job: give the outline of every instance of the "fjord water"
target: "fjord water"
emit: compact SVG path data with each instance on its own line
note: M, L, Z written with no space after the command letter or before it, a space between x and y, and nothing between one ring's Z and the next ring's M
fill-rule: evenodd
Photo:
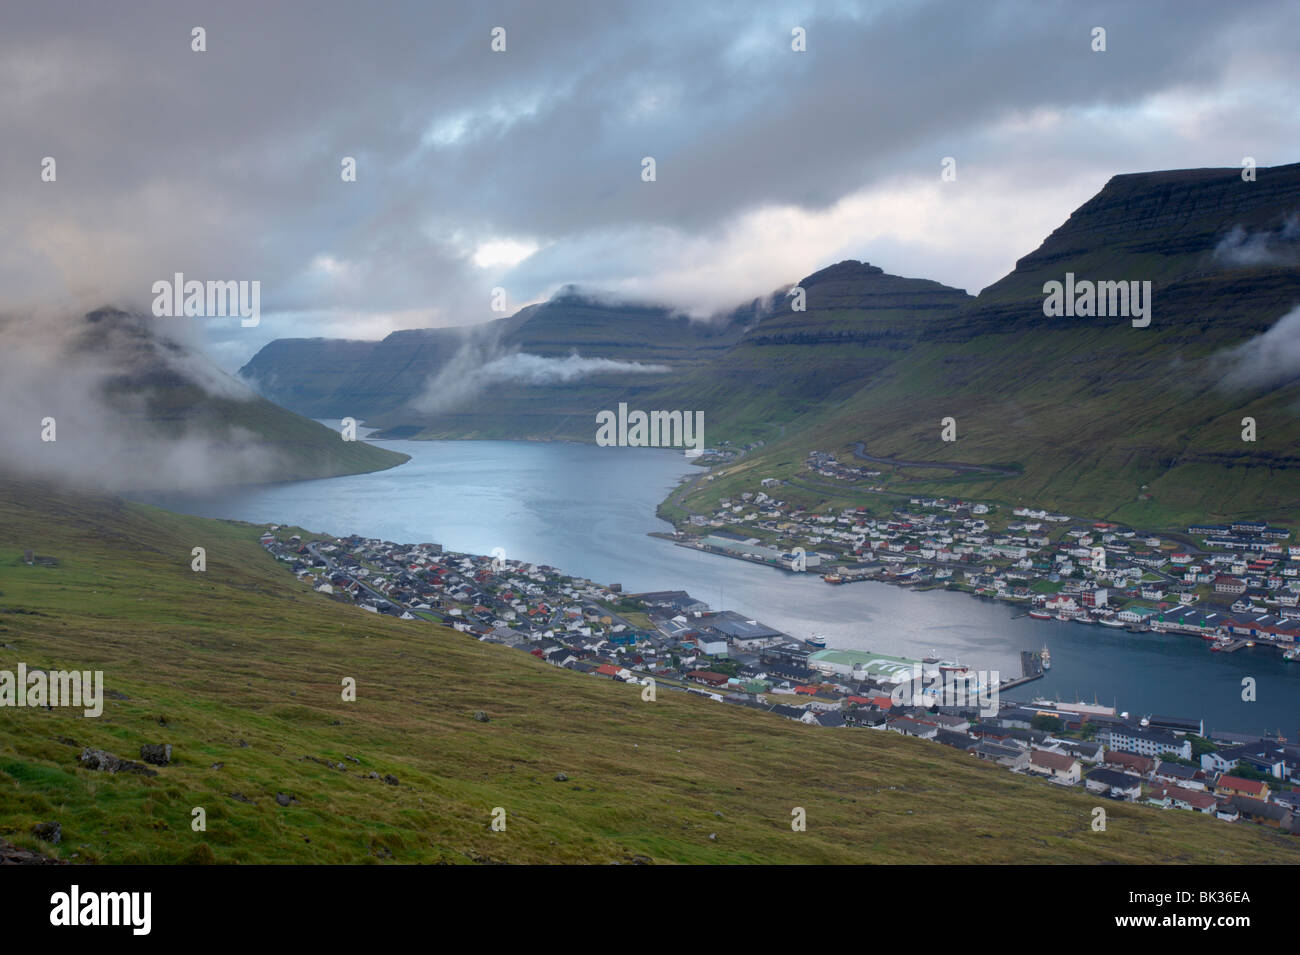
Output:
M540 563L605 584L621 583L627 592L683 588L715 608L735 610L799 637L822 634L833 647L871 650L920 658L931 651L974 667L1019 676L1019 649L1051 648L1053 667L1045 678L1010 691L1010 697L1027 700L1041 695L1106 703L1134 713L1204 717L1207 727L1247 732L1280 731L1293 740L1300 725L1300 663L1285 664L1276 651L1257 647L1232 654L1210 653L1207 641L1189 637L1139 635L1093 626L1015 617L1016 608L946 591L919 593L879 582L828 585L815 574L797 574L683 548L645 534L672 528L655 517L655 507L684 476L698 472L679 452L560 443L476 441L388 441L379 444L411 455L410 462L388 471L326 479L188 493L137 493L136 500L199 516L298 525L319 532L360 535L405 543L436 542L451 550L485 555L500 547L508 558ZM1257 702L1242 702L1242 680L1255 679Z

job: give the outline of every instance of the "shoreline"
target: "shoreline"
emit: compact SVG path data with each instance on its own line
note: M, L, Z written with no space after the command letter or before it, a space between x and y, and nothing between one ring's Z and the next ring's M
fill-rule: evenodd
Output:
M1211 650L1231 653L1244 648L1264 647L1276 649L1286 662L1300 662L1300 658L1290 658L1285 655L1300 645L1259 637L1242 638L1220 633L1208 634L1172 627L1157 629L1150 626L1123 625L1119 627L1107 626L1099 619L1087 615L1062 617L1055 614L1040 622L1068 622L1109 629L1121 629L1130 634L1152 633L1180 637L1191 637L1214 643ZM938 591L961 593L976 599L1018 607L1035 608L1032 598L1005 597L930 580L897 580L875 574L861 574L834 581L826 579L828 574L821 577L829 587L868 582L906 588L918 593ZM676 533L651 531L646 536L670 542L679 547L761 566L789 574L805 573L780 566L760 557L735 553L679 537ZM1034 616L1028 609L1020 616Z

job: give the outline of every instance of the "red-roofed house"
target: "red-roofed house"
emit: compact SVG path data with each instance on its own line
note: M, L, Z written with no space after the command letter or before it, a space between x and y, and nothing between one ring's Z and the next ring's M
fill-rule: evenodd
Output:
M1239 795L1267 801L1270 795L1269 785L1261 781L1251 780L1226 774L1221 776L1216 787L1217 795L1232 796Z

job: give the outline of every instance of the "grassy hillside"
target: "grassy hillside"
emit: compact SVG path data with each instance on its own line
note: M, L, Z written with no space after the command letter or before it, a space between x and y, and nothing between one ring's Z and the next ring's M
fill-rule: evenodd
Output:
M62 710L0 709L0 838L83 862L593 862L649 860L657 862L1297 862L1300 852L1284 836L1184 813L1107 803L1108 831L1090 831L1092 799L1013 775L937 745L872 731L826 731L664 690L656 703L642 702L638 689L550 667L529 656L432 626L377 617L309 591L259 548L254 526L184 517L112 499L67 498L28 486L0 485L0 664L103 670L110 697L99 720ZM90 745L136 760L142 743L173 743L173 762L152 778L91 772L77 766L79 748ZM30 835L33 824L61 822L64 840L53 848ZM189 569L193 546L207 548L207 572ZM791 809L807 809L807 832L790 831ZM507 832L488 829L493 807L507 810ZM191 808L206 808L207 832L190 830ZM57 560L55 566L22 562L25 547ZM358 701L340 701L343 678L357 679ZM297 800L280 807L279 792Z

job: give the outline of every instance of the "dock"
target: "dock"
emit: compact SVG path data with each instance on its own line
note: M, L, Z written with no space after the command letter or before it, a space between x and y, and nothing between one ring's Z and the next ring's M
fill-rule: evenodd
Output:
M1220 652L1231 653L1243 648L1250 642L1245 639L1236 639L1229 643L1221 645L1217 645L1213 648Z
M1040 654L1036 651L1022 650L1020 654L1022 674L1019 678L1005 681L1000 684L999 690L1007 690L1033 681L1041 678L1045 675Z

